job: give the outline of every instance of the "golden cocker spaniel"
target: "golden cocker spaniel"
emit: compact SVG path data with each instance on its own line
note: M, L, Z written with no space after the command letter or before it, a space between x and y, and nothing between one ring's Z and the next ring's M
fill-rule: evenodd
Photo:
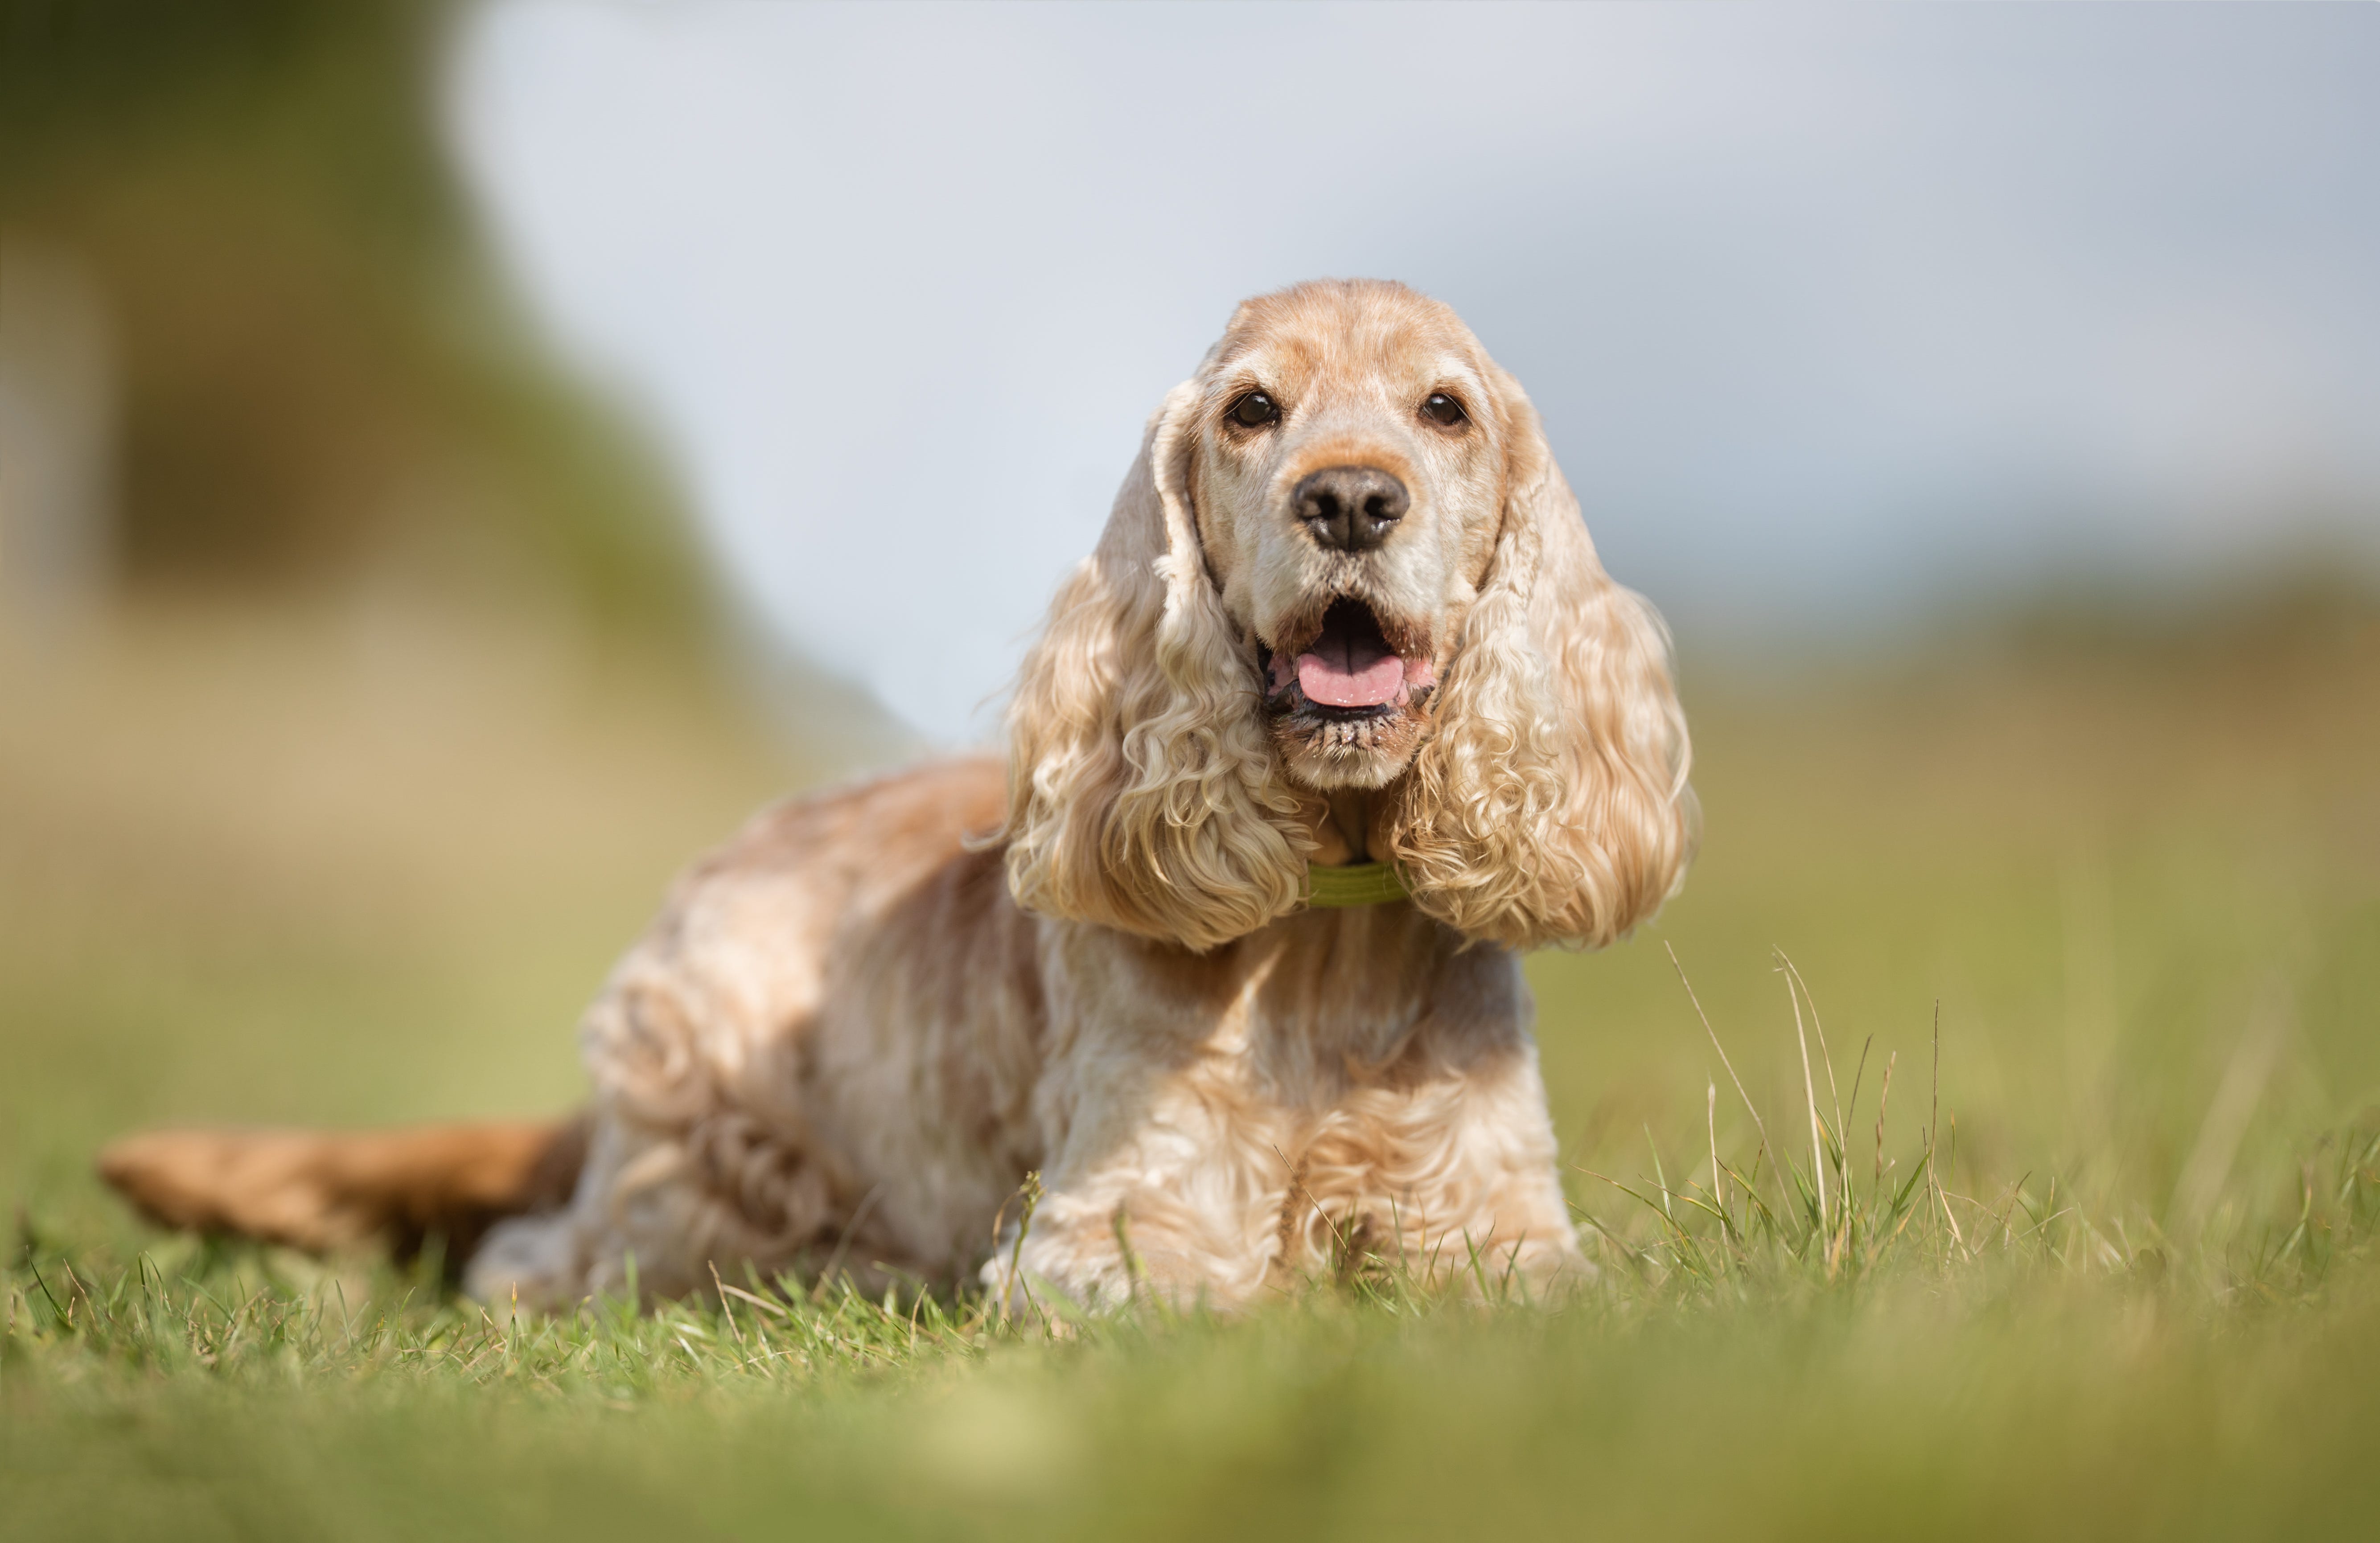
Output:
M1696 836L1686 735L1658 618L1605 575L1528 399L1447 308L1393 283L1321 281L1251 300L1154 417L1097 550L1063 585L1014 693L1008 759L946 762L772 808L686 876L584 1019L592 1108L570 1126L451 1127L384 1134L162 1133L103 1153L103 1172L155 1217L314 1246L438 1231L468 1247L470 1292L553 1307L627 1286L664 1295L709 1288L712 1270L853 1269L1111 1304L1142 1290L1230 1308L1288 1282L1387 1257L1436 1276L1482 1258L1542 1290L1584 1269L1560 1181L1518 954L1541 945L1602 946L1650 916L1681 881Z

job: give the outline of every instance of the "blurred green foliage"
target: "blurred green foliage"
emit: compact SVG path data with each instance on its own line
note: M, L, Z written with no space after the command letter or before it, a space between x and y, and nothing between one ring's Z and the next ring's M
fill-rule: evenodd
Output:
M435 92L453 7L402 0L0 0L0 236L67 251L91 275L115 332L121 420L113 559L127 582L299 587L370 564L393 562L446 581L557 598L603 626L685 638L705 612L704 576L655 456L624 423L550 368L495 278L440 141Z

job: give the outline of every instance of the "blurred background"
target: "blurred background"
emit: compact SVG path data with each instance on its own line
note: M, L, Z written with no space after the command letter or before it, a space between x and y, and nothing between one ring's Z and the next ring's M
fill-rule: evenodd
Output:
M1583 1166L1691 1165L1716 1064L1661 948L1674 944L1755 1093L1800 1091L1777 947L1808 978L1844 1078L1895 1055L1897 1132L1940 1003L1943 1098L1976 1188L2047 1172L2140 1227L2211 1226L2289 1183L2311 1142L2380 1100L2380 16L2370 8L897 7L270 0L0 0L0 1191L49 1228L129 1234L85 1173L105 1136L158 1120L360 1122L561 1109L580 1090L569 1026L677 867L771 796L992 735L1001 688L1059 575L1090 546L1149 408L1195 364L1241 296L1319 273L1397 276L1453 304L1536 396L1611 571L1658 601L1676 628L1708 824L1704 858L1658 927L1610 954L1536 961L1557 1126Z

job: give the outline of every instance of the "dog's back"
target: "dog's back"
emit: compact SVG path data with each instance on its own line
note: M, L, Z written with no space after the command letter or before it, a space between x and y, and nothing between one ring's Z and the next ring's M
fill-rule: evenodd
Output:
M983 990L1002 936L981 914L1008 905L996 853L971 853L965 839L997 827L1005 786L999 762L974 758L774 805L678 880L660 917L622 964L581 1027L606 1113L663 1139L713 1127L701 1159L733 1167L733 1111L784 1105L821 1068L807 1032L831 1000L859 1014L900 1010L889 998ZM100 1175L155 1222L326 1253L382 1241L406 1258L434 1238L458 1269L502 1221L564 1212L590 1158L617 1167L625 1159L615 1136L589 1151L593 1119L587 1113L552 1121L453 1124L388 1130L183 1129L151 1132L115 1142L98 1156ZM766 1175L743 1174L727 1209L737 1213L768 1203ZM845 1209L830 1173L811 1206L821 1227ZM849 1054L822 1058L838 1075L904 1075L895 1069L846 1065ZM773 1254L799 1251L780 1220ZM975 1061L954 1045L946 1079ZM883 1134L844 1133L863 1149Z

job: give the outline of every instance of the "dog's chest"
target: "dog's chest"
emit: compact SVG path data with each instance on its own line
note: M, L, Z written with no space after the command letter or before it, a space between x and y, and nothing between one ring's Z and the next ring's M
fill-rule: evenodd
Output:
M1253 1111L1270 1111L1293 1126L1322 1122L1351 1100L1370 1108L1463 1073L1484 1053L1506 1051L1527 1037L1528 999L1516 959L1498 949L1462 947L1460 939L1403 903L1293 916L1222 952L1205 992L1167 995L1171 982L1158 978L1135 982L1136 994L1167 1020L1175 1060L1204 1095Z

